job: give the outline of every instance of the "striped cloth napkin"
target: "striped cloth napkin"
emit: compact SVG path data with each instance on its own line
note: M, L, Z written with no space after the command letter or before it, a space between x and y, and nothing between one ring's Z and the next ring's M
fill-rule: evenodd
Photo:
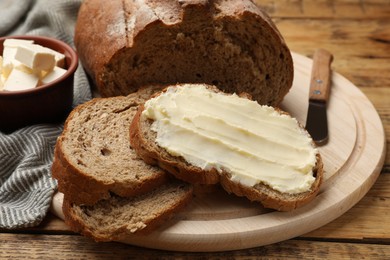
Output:
M62 129L62 124L40 124L26 127L7 134L0 132L0 229L12 229L35 226L41 222L49 210L52 198L57 186L56 181L51 178L51 167L55 142ZM0 0L0 36L13 35L40 35L56 38L74 46L73 39L74 27L79 7L83 0L25 0L21 1L9 0ZM74 106L91 99L91 90L86 75L81 66L79 66L74 79ZM0 122L1 125L7 122Z

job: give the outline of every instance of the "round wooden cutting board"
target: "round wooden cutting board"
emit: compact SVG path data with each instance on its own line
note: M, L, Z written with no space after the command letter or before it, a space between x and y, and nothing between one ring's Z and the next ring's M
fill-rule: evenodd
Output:
M329 141L326 145L319 147L324 163L325 176L323 185L319 194L312 202L305 206L291 212L278 212L262 208L259 203L252 203L245 199L228 194L216 186L199 191L194 199L188 207L171 221L147 236L135 235L130 235L120 242L151 248L180 251L223 251L249 248L273 243L292 238L307 233L328 223L343 214L360 200L371 187L377 178L383 165L385 156L385 141L384 130L380 119L374 107L362 92L349 81L334 71L332 77L332 86L328 108ZM301 55L293 53L295 72L293 87L282 103L282 109L289 112L305 125L308 103L308 94L311 70L312 60ZM53 199L52 210L57 216L64 218L61 210L62 200L62 194L57 193Z

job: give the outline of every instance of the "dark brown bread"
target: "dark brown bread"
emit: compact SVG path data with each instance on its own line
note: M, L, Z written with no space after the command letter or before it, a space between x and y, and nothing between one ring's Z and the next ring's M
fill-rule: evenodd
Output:
M124 97L98 98L79 106L73 110L66 121L63 132L56 142L54 161L52 168L52 176L58 180L59 191L63 192L71 203L91 205L102 199L110 197L110 192L126 197L133 196L147 192L159 186L166 181L167 177L165 172L158 168L146 164L139 158L131 147L129 141L128 129L139 105L147 99L157 87L149 87L141 90L137 93Z
M146 194L129 198L125 198L113 195L106 200L102 200L91 206L78 206L71 203L64 196L63 211L65 218L65 223L70 226L73 231L81 233L86 236L93 238L96 241L108 241L119 240L129 234L146 234L155 229L174 214L188 204L192 197L192 186L178 181L171 181Z
M153 0L121 1L85 0L79 11L75 32L75 44L83 66L95 82L100 93L103 97L128 94L137 91L140 87L152 84L205 83L216 85L226 93L248 93L261 104L278 105L292 85L293 75L293 64L291 55L282 37L270 18L250 0L175 0L157 1Z
M260 183L252 187L245 186L230 180L229 174L225 172L221 176L220 182L222 186L227 192L232 193L238 196L245 197L252 201L260 202L264 207L274 209L280 211L290 211L307 204L313 200L319 192L323 177L323 167L322 160L319 154L317 156L317 162L313 172L316 179L309 191L296 194L283 193L273 189L267 185Z
M296 194L284 193L278 191L261 182L253 187L244 186L229 179L229 172L223 171L219 174L216 169L204 170L187 162L184 158L172 155L162 148L155 142L157 133L151 130L151 125L153 121L141 116L144 107L142 104L134 118L130 128L130 141L139 156L146 162L152 165L157 165L171 173L177 178L193 184L213 184L220 183L225 190L238 196L244 196L253 201L258 201L266 207L282 211L289 211L306 204L312 200L316 196L319 191L323 176L323 168L321 156L317 154L315 167L313 169L315 180L311 187L308 191ZM302 127L302 134L308 134ZM215 90L214 86L206 86L209 88ZM286 112L279 111L281 114Z

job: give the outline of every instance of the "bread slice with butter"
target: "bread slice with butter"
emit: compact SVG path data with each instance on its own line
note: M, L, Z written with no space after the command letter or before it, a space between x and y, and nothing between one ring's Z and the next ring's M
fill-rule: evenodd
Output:
M58 180L58 190L65 194L69 201L76 204L94 205L98 200L110 198L110 192L123 197L134 196L145 193L159 186L167 181L167 174L159 168L145 164L136 154L130 145L128 131L132 118L136 114L138 105L144 102L158 87L154 86L142 89L138 92L125 97L97 98L83 104L74 109L66 120L64 128L56 143L54 160L52 168L52 176Z
M244 196L253 201L260 201L265 207L283 211L292 210L311 201L319 191L323 173L322 160L310 136L298 122L286 113L268 106L261 106L257 102L234 95L222 93L215 87L202 84L182 84L167 88L140 107L130 127L130 141L139 156L146 162L153 165L158 165L180 179L190 183L209 184L220 183L225 190L240 196Z

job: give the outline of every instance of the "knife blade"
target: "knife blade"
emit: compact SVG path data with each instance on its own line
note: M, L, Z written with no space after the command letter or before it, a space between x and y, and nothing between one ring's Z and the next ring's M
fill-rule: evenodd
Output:
M323 145L327 143L328 137L327 103L329 98L331 85L331 64L333 60L333 55L324 49L317 49L313 56L313 62L309 93L309 103L306 124L306 129L312 137L314 141L317 145Z

